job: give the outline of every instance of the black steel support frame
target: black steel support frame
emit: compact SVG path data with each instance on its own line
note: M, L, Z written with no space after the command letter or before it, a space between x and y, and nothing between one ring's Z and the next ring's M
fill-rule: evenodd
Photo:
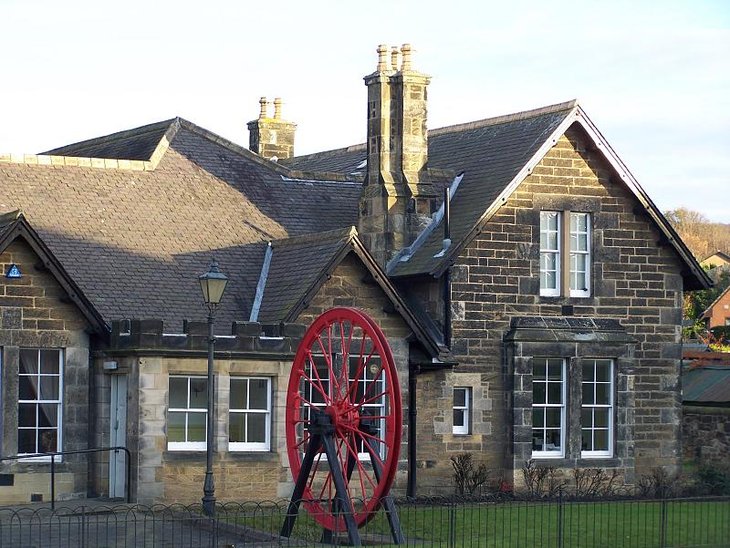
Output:
M316 455L324 448L335 486L335 499L332 503L333 515L341 514L345 523L350 544L354 546L361 546L361 541L358 528L354 518L354 509L347 493L346 478L348 482L355 467L355 459L352 455L348 456L346 475L342 471L336 452L334 438L335 429L328 414L311 408L311 421L308 429L310 436L294 490L281 531L281 536L289 538L294 528L302 498ZM387 495L380 500L386 513L394 543L399 545L405 542L395 504L391 496ZM377 482L381 481L382 469L377 460L370 459ZM324 529L321 542L332 544L334 540L332 531ZM368 446L373 454L378 454L376 441L371 438L362 438ZM369 426L361 422L360 428L363 432L372 434Z

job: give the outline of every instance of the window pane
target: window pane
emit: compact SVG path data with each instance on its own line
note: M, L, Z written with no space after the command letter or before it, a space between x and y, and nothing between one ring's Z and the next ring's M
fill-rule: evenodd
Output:
M40 452L52 452L57 451L57 429L48 429L46 430L39 430L39 446Z
M169 408L187 408L187 378L174 377L170 377L169 382L170 389L169 398Z
M40 404L38 411L38 425L42 427L58 427L58 404Z
M604 427L604 428L608 427L609 416L610 408L598 408L594 410L595 423L594 426L599 427Z
M242 413L231 413L229 421L229 442L245 442L245 415Z
M248 379L235 379L231 378L230 385L230 403L229 405L230 409L247 409L247 403Z
M168 412L168 441L173 442L185 442L185 413L181 412Z
M546 427L561 427L561 409L557 409L548 408L546 411Z
M24 430L26 429L18 430L18 453L34 453L38 452L36 445L36 435L37 431L34 429Z
M543 427L544 425L544 409L533 409L533 426L536 427Z
M584 451L592 451L592 430L583 428L582 430L581 449Z
M190 409L207 409L207 378L190 378Z
M466 404L466 390L463 388L454 388L454 406L459 407L464 407Z
M593 450L600 451L607 451L609 447L608 442L608 430L596 430L594 433L594 446Z
M38 351L29 349L20 349L19 374L33 374L38 372Z
M582 405L594 405L594 393L593 395L594 384L590 383L584 383L582 386Z
M31 403L20 403L18 411L18 427L36 427L36 416L37 404Z
M533 442L532 447L533 451L542 451L544 444L544 431L541 429L533 429Z
M582 373L583 381L585 382L594 381L594 367L592 362L588 364L584 363L582 366Z
M593 417L591 408L583 408L581 411L581 425L585 427L592 426L593 424Z
M454 409L453 412L453 425L456 426L464 426L464 410L462 409Z
M610 385L606 383L607 384L598 383L596 386L596 404L603 405L608 405L610 402Z
M596 360L597 368L597 380L603 382L610 382L611 362L606 360Z
M543 382L533 382L533 404L542 404L546 403L546 384Z
M265 379L251 379L250 384L249 409L261 409L266 410L268 407L268 381Z
M561 446L561 431L558 429L548 429L546 432L546 443L545 450L560 450Z
M264 443L266 440L266 415L259 413L248 414L248 437L247 442L252 443Z
M40 351L41 357L41 364L40 369L42 374L59 374L59 368L60 350L56 349L52 350L45 349Z
M188 434L187 441L194 442L206 441L206 419L207 413L192 412L194 413L188 413Z
M588 228L588 214L584 213L571 213L571 217L570 221L571 225L571 231L586 232Z
M56 376L40 376L40 400L59 400L58 386L60 377Z
M541 230L557 230L558 226L558 212L541 212L540 216Z
M553 404L558 404L562 403L562 383L551 382L548 386L548 403Z
M549 380L555 380L562 381L562 373L563 365L562 360L549 360L548 369Z
M533 367L533 378L538 379L546 379L546 360L535 360Z
M38 380L38 376L19 376L19 400L38 400L38 388L37 384Z

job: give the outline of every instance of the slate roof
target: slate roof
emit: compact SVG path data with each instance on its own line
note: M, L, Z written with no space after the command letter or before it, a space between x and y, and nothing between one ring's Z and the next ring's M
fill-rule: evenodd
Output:
M106 321L129 318L163 318L167 332L180 332L183 320L197 320L205 317L196 276L205 272L213 253L230 281L215 323L220 332L227 332L231 322L248 320L267 241L353 225L356 221L360 184L296 178L287 170L182 119L176 119L54 150L85 154L101 152L104 147L124 142L133 151L149 150L155 138L170 144L157 163L146 163L144 170L58 165L58 157L33 157L34 164L0 155L0 212L21 209L63 267L77 283ZM148 155L135 152L136 160Z
M491 204L573 110L576 103L572 101L527 112L441 128L429 131L429 148L428 167L465 173L454 196L451 203L451 227L452 241L457 242L464 238ZM314 169L326 171L342 170L348 173L354 171L367 156L364 144L351 147L290 159L286 165L300 169ZM407 276L432 271L439 261L433 257L442 249L442 231L435 227L421 240L407 262L394 262L388 275Z
M480 227L501 205L558 137L574 123L580 124L593 140L624 183L644 207L687 266L684 278L686 289L705 289L713 284L684 243L576 102L570 101L533 110L429 131L429 149L428 168L459 174L457 189L452 184L451 219L451 248L443 250L441 212L437 213L429 226L409 248L402 250L388 265L388 274L396 278L427 274L439 277L478 232ZM345 173L358 172L366 154L364 144L305 156L287 160L286 165L299 169L341 170Z
M281 321L285 319L315 283L317 279L335 259L349 241L353 233L352 227L271 242L271 259L265 279L265 286L262 290L262 298L257 320L263 322Z
M682 385L683 403L708 404L720 404L725 405L730 404L730 365L706 365L699 367L683 368L682 379Z
M99 313L93 306L83 292L34 230L20 211L16 210L0 214L0 253L4 252L7 247L17 239L23 239L34 251L43 265L56 280L66 293L67 298L76 305L88 322L89 329L95 332L104 334L108 331L107 326Z
M425 312L411 308L362 243L354 226L346 229L334 230L270 242L269 250L261 270L254 307L256 317L251 319L263 322L293 322L343 259L351 253L358 257L395 309L401 316L429 356L426 364L437 367L456 364L440 333L435 332Z
M172 119L119 132L102 137L91 139L60 147L41 153L45 155L115 159L140 160L149 160L162 138L176 119Z

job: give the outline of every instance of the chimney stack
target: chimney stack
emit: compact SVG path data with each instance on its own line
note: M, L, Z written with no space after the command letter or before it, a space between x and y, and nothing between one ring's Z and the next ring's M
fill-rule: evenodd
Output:
M258 119L252 121L247 124L250 133L249 146L250 150L265 158L276 161L276 160L289 158L294 155L294 141L296 124L281 119L282 102L281 98L274 99L274 118L269 118L268 111L269 101L264 96L260 100L260 111Z
M430 81L429 76L413 70L411 58L412 48L408 43L399 48L379 45L377 71L364 78L368 91L367 152L367 174L360 202L359 232L364 242L382 267L396 252L412 243L439 202L439 194L429 180L426 173L428 150L426 116L427 87Z

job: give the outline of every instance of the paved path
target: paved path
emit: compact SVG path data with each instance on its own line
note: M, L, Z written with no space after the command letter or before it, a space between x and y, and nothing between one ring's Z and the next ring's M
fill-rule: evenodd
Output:
M204 547L217 548L224 547L297 545L297 543L262 533L243 526L235 515L221 515L219 521L213 521L184 507L152 507L107 503L96 501L58 503L53 512L48 504L29 505L0 508L0 548L33 548L60 547L64 548L147 547Z

